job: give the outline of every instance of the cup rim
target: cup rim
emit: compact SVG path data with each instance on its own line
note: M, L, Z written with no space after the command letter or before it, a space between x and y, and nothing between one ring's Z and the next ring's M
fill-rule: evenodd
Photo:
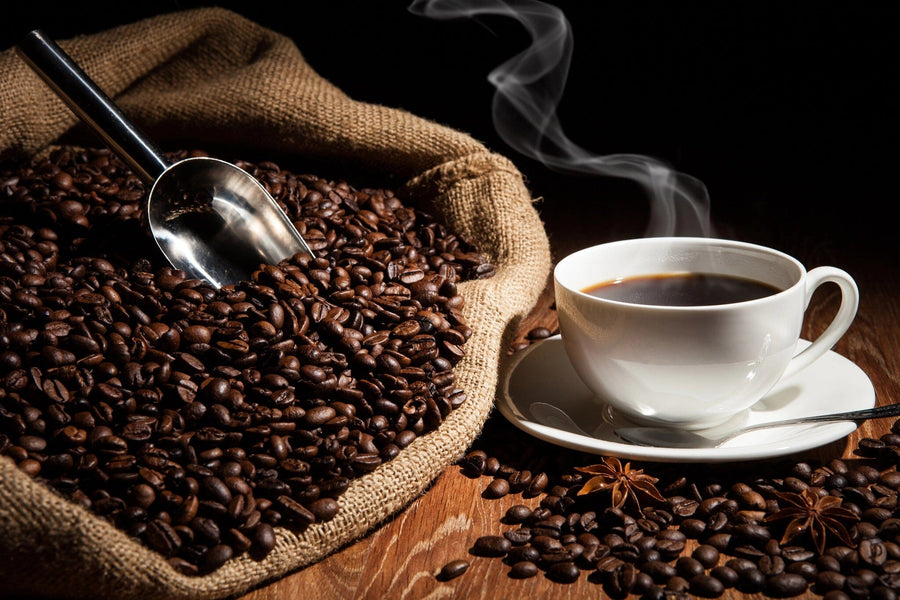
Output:
M590 302L651 311L669 311L686 313L690 312L732 310L740 308L774 302L804 283L807 271L803 264L796 258L779 250L770 247L752 243L713 237L661 236L663 237L630 238L589 246L566 255L555 266L553 272L556 284L578 297ZM722 304L686 306L676 305L643 304L597 297L567 285L560 280L559 273L563 265L574 261L588 253L596 251L600 248L629 245L638 245L647 243L666 243L708 245L751 250L775 256L791 264L798 272L797 280L791 285L772 294L760 298Z

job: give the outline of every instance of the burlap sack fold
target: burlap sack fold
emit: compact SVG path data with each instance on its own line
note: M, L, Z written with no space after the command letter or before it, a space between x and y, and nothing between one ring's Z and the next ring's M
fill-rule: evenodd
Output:
M366 533L411 502L473 442L492 408L504 353L518 319L534 305L550 272L549 243L520 173L509 160L489 151L472 137L400 110L354 101L314 72L292 41L224 9L210 8L166 15L60 43L117 104L163 147L203 148L207 144L224 144L295 157L339 162L344 168L355 165L395 175L410 202L427 201L448 226L469 236L498 268L495 277L459 285L466 299L465 315L475 333L466 345L466 356L456 369L458 384L469 398L432 433L421 437L374 472L354 481L339 501L341 509L333 521L313 525L300 536L279 528L277 546L262 562L239 556L208 576L190 577L177 573L158 555L99 518L65 500L18 470L11 460L0 456L0 594L96 598L218 598L232 596L314 562ZM0 55L0 156L23 157L40 152L77 124L77 119L9 48Z

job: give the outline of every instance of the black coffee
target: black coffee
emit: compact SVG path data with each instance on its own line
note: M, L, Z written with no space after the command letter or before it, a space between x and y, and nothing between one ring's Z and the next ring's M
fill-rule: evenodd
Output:
M635 304L673 306L702 306L735 303L761 298L777 293L779 289L766 283L749 279L725 275L697 273L669 273L630 277L603 282L589 287L581 291L596 297Z

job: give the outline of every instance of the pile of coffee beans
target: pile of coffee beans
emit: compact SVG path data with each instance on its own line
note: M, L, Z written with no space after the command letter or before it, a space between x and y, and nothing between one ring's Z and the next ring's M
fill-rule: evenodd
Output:
M631 465L658 479L657 488L665 498L664 504L642 496L639 507L630 501L620 508L611 507L609 493L578 494L589 476L572 468L599 462L603 457L581 454L530 440L528 446L495 443L522 435L503 419L489 419L482 437L458 465L468 477L486 480L482 495L489 500L519 493L523 501L510 506L502 520L504 526L475 540L468 553L503 562L510 578L530 578L540 574L556 583L569 584L582 578L601 587L608 596L619 599L631 594L645 599L719 597L730 589L776 597L791 597L808 591L832 600L897 599L900 588L900 420L880 439L861 439L855 458L816 465L807 462L751 463L736 471L729 467L656 464ZM849 534L849 545L832 531L826 531L824 552L819 552L808 530L782 542L790 518L773 520L768 518L788 506L778 494L801 493L806 489L819 498L833 495L854 517L841 520ZM441 579L463 575L472 559L457 558L439 573Z
M276 525L302 531L313 523L331 520L339 509L338 498L353 479L394 458L416 438L435 429L466 397L455 384L454 368L472 332L462 315L459 281L492 276L494 267L462 236L451 232L427 213L405 205L389 189L356 189L344 182L288 172L269 162L236 162L260 180L296 224L317 257L297 256L278 265L262 265L249 281L216 289L166 265L143 224L144 185L107 150L64 147L41 159L0 166L0 195L4 208L0 221L0 453L65 497L103 517L158 552L185 574L207 573L243 552L260 559L274 548Z

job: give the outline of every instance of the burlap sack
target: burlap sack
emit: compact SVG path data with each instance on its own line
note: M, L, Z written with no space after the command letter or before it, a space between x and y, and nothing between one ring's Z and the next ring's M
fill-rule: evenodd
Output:
M44 596L106 598L217 598L235 595L315 561L364 534L407 505L470 446L492 408L501 360L517 321L534 305L550 271L549 244L521 175L509 160L493 153L467 135L396 109L353 101L313 71L292 41L230 12L213 8L161 16L90 36L61 41L61 45L131 118L164 147L202 147L216 142L298 157L331 161L346 169L358 166L395 175L409 201L433 201L437 213L452 229L466 233L497 266L496 277L459 286L467 301L465 314L475 333L466 346L467 355L457 368L457 380L469 399L434 432L419 439L374 472L354 481L340 500L340 511L332 521L312 526L300 536L279 528L276 548L260 563L242 555L208 576L188 577L175 572L163 559L106 522L73 505L21 473L8 458L0 457L0 595L32 594ZM32 155L47 147L77 123L77 119L10 49L0 54L0 153L7 157Z

